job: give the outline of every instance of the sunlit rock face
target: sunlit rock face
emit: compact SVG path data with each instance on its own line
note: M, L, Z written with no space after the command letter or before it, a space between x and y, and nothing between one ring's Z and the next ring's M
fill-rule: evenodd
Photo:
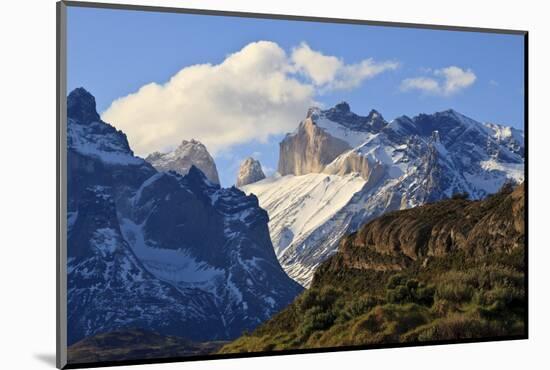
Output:
M266 177L262 169L261 165L259 161L252 158L247 158L241 163L237 177L236 186L239 187L253 183L262 180Z
M152 164L158 171L174 171L183 175L187 174L193 165L202 171L210 181L216 184L220 183L217 169L214 161L204 145L196 140L192 139L188 141L184 139L177 148L171 152L165 153L155 152L146 157L145 160Z

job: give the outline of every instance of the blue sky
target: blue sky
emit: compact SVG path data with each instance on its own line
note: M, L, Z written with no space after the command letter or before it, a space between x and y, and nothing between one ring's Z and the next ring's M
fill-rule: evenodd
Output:
M206 145L210 141L223 186L234 184L239 161L249 155L255 155L267 169L276 169L278 154L278 143L287 131L298 124L299 118L294 122L277 122L306 110L311 99L327 108L344 99L357 114L366 114L374 107L388 120L404 114L412 116L452 108L479 121L490 121L523 128L523 37L517 35L485 34L481 33L273 20L68 7L68 91L82 85L95 96L100 113L109 110L113 101L136 92L145 85L155 83L153 87L131 101L127 99L103 117L120 117L120 123L109 122L127 132L132 147L141 155L150 150L167 150L188 135L200 136L201 120L217 130L228 130L223 139L205 137ZM335 57L350 69L371 58L375 66L396 65L366 78L354 87L337 88L315 83L313 71L292 72L285 83L302 85L290 98L284 93L283 99L296 99L283 115L258 116L258 133L251 133L254 122L246 108L236 111L249 116L227 118L235 111L213 107L210 111L200 96L192 96L194 91L200 91L203 96L220 96L222 89L235 105L243 105L242 97L234 92L235 82L214 67L223 63L230 54L238 52L248 45L261 40L270 41L275 44L259 50L263 53L277 53L280 47L287 55L290 65L297 68L291 59L292 51L304 44L317 55ZM182 98L190 103L184 108L177 102L168 102L158 90L178 72L190 66L208 63L212 65L204 71L182 73ZM143 135L145 125L138 126L141 118L147 122L158 121L157 125L180 125L180 129L163 132L165 139L157 142ZM476 76L457 87L446 89L445 68L457 67L461 77ZM265 72L263 68L240 76L242 86L261 86L265 80L256 81L258 75ZM251 104L258 108L269 103L269 109L280 107L281 96L270 98L267 103L256 97L260 93L250 90L247 94L256 98ZM239 58L255 58L268 63L252 49ZM204 88L200 79L189 85L195 74L211 84ZM249 121L238 138L237 124ZM157 100L146 100L152 94L158 94ZM154 136L157 129L151 129L146 136ZM413 82L405 88L406 79ZM235 136L230 132L235 127Z

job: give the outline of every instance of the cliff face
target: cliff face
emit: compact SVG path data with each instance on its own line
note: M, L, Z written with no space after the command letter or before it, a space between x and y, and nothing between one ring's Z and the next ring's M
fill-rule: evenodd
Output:
M385 173L385 167L379 162L370 163L366 156L362 156L354 151L349 151L339 156L324 169L323 173L343 176L347 174L354 173L358 174L369 183L373 184L382 178Z
M287 135L280 144L280 153L278 167L278 172L282 175L302 175L310 173L319 173L338 156L351 148L348 143L340 139L333 137L317 126L311 117L307 117L299 126L295 133Z
M463 199L450 199L406 210L388 213L372 221L341 241L337 255L326 266L333 270L341 268L367 269L383 271L392 270L401 270L407 267L414 261L426 261L426 265L432 257L443 257L460 251L471 256L482 256L492 253L510 253L516 249L524 247L525 192L523 183L512 191L504 189L500 192L481 201L471 201Z
M342 166L337 168L337 163L331 163L341 155L365 141L370 135L378 133L388 124L384 119L381 114L373 110L366 116L360 116L351 112L349 104L342 102L327 110L321 110L315 107L309 109L305 120L301 122L296 132L287 135L280 144L279 173L284 176L289 174L298 175L323 172L326 166L331 164L331 168L325 173L334 174L348 174L354 172L360 172L367 181L367 174L369 170L365 168L368 164L366 158L362 161L352 156L344 158L338 163Z

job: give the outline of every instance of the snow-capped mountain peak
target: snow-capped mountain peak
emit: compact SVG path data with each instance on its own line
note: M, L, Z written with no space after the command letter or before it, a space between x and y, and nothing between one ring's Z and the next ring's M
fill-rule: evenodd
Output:
M94 114L83 114L83 107L91 107L92 99L81 91L76 91L71 97L83 97L86 104L73 104L68 119L68 215L68 343L72 344L86 336L127 328L144 328L165 335L183 336L192 340L205 341L233 339L244 331L253 329L289 303L302 291L302 287L287 276L277 261L269 235L267 213L259 207L257 198L234 187L225 189L209 180L203 170L191 163L185 175L172 171L158 172L148 162L134 156L123 133L101 120L88 120ZM182 142L182 152L201 147L197 141Z
M348 113L352 111L351 110L350 106L347 102L343 101L341 101L332 108L335 112L336 111L344 113Z
M316 116L313 117L314 121L329 120L338 124L344 127L355 131L376 133L386 125L387 123L379 112L375 110L371 110L367 116L361 116L352 112L350 106L347 102L342 102L326 110L319 110Z
M106 123L101 120L96 110L95 98L83 88L79 88L74 90L69 94L67 104L67 113L68 117L67 128L67 146L69 151L73 151L84 156L92 156L100 161L105 165L142 166L146 163L141 158L135 157L129 145L126 135L109 124Z
M165 153L155 152L146 157L145 160L152 164L158 171L174 171L183 175L187 174L192 166L195 166L202 171L211 182L218 184L220 183L216 166L214 160L208 151L205 145L194 139L189 140L184 140L172 151Z
M456 193L468 193L471 198L477 199L496 192L505 182L523 182L523 136L520 130L493 124L483 124L452 109L431 114L420 114L414 117L401 116L387 123L379 112L372 110L367 117L361 117L348 110L349 105L343 103L327 110L311 108L295 132L286 136L280 144L279 172L283 175L295 175L293 182L300 183L307 176L322 173L331 175L330 184L341 182L349 175L358 175L362 181L359 187L348 186L340 190L339 198L347 201L332 208L324 221L307 228L298 227L299 219L290 222L288 217L276 217L280 212L280 204L285 204L288 214L301 215L304 201L293 197L297 190L291 186L286 176L264 180L244 189L259 196L260 204L269 212L271 235L281 263L287 272L305 286L309 284L315 267L336 250L337 240L328 236L345 235L371 219L389 211L412 207L449 197ZM314 197L309 204L318 206L308 210L315 214L326 208L326 202Z

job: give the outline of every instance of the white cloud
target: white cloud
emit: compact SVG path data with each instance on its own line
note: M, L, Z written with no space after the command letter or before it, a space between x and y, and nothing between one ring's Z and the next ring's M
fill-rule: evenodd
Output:
M342 59L332 56L325 55L320 52L312 50L306 43L302 43L299 47L293 49L291 58L295 68L312 81L314 85L321 87L325 90L350 89L359 86L366 79L371 78L385 71L397 69L400 64L394 61L375 62L372 58L366 59L358 63L346 65Z
M450 66L445 68L434 70L432 73L434 77L420 77L410 78L403 80L400 87L402 91L419 90L431 94L445 96L450 96L470 86L475 82L477 77L474 72L470 69L465 70L456 66Z
M422 77L418 77L416 78L411 78L403 80L401 84L401 89L404 91L414 90L415 89L425 91L425 92L436 93L440 92L441 86L440 88L439 82L432 78Z
M436 71L435 74L444 78L444 84L443 89L445 94L452 94L461 90L468 87L474 83L476 79L476 76L471 69L465 70L455 66L451 66Z
M246 45L243 49L229 56L219 64L204 64L185 67L164 84L151 83L143 86L137 91L114 101L102 115L103 120L111 123L126 133L132 148L137 154L143 156L154 151L162 151L175 146L183 139L196 139L204 143L213 155L227 150L236 145L252 141L266 142L271 135L284 133L293 130L304 116L308 107L316 102L314 98L319 91L319 87L348 88L359 85L362 81L392 67L382 63L376 63L369 59L355 65L346 65L337 58L323 55L312 50L305 44L294 50L291 57L275 42L260 41ZM319 69L305 68L309 63L305 54L294 55L300 50L319 60ZM335 59L337 66L335 71L329 66Z
M303 43L298 47L293 49L291 57L297 69L308 76L316 85L322 85L330 82L334 79L337 72L342 66L343 63L336 57L323 55L322 53L313 51L307 44Z
M265 141L269 136L293 129L313 100L314 88L290 77L287 72L288 66L286 53L276 44L269 42L256 42L248 45L241 50L229 56L219 65L204 64L184 68L163 85L152 83L144 86L134 93L116 100L112 104L102 116L104 120L111 123L126 133L133 149L140 155L167 148L185 139L195 138L204 143L212 154L230 146L253 140Z

